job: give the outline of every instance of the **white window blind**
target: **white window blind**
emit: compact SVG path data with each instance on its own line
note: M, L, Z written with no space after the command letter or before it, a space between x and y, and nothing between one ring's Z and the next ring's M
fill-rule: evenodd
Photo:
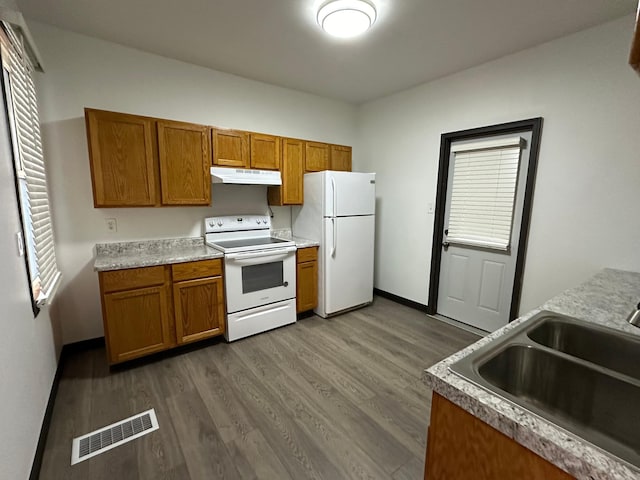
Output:
M24 184L25 188L20 188L26 240L33 242L34 259L29 260L36 265L30 269L34 299L40 306L45 304L52 296L60 280L60 273L57 267L42 146L35 88L33 80L33 67L25 52L21 36L17 35L9 24L3 22L4 30L9 38L11 45L7 45L3 50L3 62L8 61L10 68L10 102L13 113L12 124L17 145L17 170L20 183Z
M447 242L508 251L510 247L514 205L522 144L525 141L518 136L505 139L489 140L472 143L453 145L450 150L454 155L454 166L447 238Z

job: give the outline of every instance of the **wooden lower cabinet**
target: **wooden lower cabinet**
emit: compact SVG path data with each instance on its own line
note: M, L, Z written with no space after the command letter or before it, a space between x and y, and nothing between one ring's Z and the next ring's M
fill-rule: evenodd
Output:
M318 268L317 255L318 247L301 248L297 252L297 276L296 280L297 290L296 297L297 313L313 310L317 306L318 298Z
M425 480L484 480L507 479L530 480L569 480L575 478L516 442L438 394L434 392L431 410L431 421L428 433L425 475Z
M110 363L118 363L168 349L171 345L171 336L169 332L169 310L167 286L162 285L151 287L104 294L104 307L107 344Z
M116 364L172 348L179 345L221 335L225 332L224 297L224 287L221 258L193 262L103 272L99 274L105 335L109 364Z
M224 302L224 288L222 277L211 277L184 281L174 283L173 288L175 312L176 338L179 345L223 334L225 329Z

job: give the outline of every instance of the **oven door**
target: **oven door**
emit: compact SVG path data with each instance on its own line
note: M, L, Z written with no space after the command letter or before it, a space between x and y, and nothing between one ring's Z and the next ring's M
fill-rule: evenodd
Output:
M227 312L232 313L284 300L295 298L296 292L296 271L295 258L296 246L283 248L237 253L230 253L225 255L225 279L227 299Z

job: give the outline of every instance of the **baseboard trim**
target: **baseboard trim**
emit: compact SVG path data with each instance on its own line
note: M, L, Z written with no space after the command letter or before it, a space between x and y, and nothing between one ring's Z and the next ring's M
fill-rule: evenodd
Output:
M378 295L414 309L427 313L428 309L428 306L405 298L380 289L374 288L374 294Z
M29 476L29 480L38 480L40 475L46 442L51 423L52 415L63 369L67 359L70 353L101 347L105 345L105 340L103 336L96 338L64 345L61 351L52 384L50 393L42 423L31 471Z
M313 310L310 310L298 313L297 314L297 320L299 320L311 317L315 315L314 311Z
M28 480L38 480L39 478L47 438L51 422L51 419L60 381L61 374L63 370L63 366L65 353L65 346L63 346L54 377L42 424L30 475Z
M430 314L429 316L434 319L472 333L480 337L484 337L490 334L492 332L488 332L475 327L453 319L443 316L439 314Z
M64 345L63 351L67 356L71 353L73 353L100 348L105 346L105 337L97 337L95 338L89 339L68 344Z

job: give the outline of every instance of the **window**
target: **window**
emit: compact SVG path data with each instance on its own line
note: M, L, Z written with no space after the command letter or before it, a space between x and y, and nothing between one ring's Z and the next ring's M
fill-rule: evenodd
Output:
M9 121L11 139L16 177L16 187L23 228L23 238L27 262L27 268L31 284L31 292L35 313L52 298L60 280L60 273L57 268L42 148L35 90L32 74L33 67L27 55L20 36L7 22L2 22L1 40L2 52L2 91L4 98L5 114Z
M448 242L501 250L509 250L511 239L514 205L522 141L521 136L506 139L492 140L456 145L452 145L451 151L454 155L454 169L447 240Z

